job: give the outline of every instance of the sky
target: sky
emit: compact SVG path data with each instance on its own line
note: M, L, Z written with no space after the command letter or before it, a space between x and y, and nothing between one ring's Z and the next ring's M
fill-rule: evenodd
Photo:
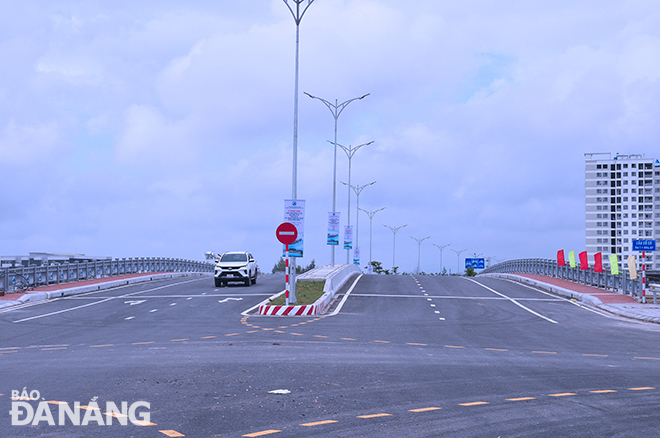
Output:
M325 106L302 92L340 102L370 93L346 107L338 121L338 143L353 146L374 141L356 152L352 160L352 185L377 182L361 191L360 208L371 210L386 208L373 217L371 257L390 269L393 261L393 233L383 225L405 226L396 235L396 264L402 272L420 270L437 273L441 267L464 270L463 257L479 255L501 261L518 258L554 258L558 249L584 250L584 153L603 152L660 156L660 4L655 0L473 0L469 1L315 0L300 23L298 159L298 198L306 200L304 257L298 263L329 264L331 249L326 245L327 215L332 205L334 118ZM293 118L296 25L283 0L146 1L1 1L0 52L0 256L50 252L119 257L171 257L201 260L207 251L251 250L263 271L270 271L282 253L274 231L284 218L284 200L292 197ZM348 167L344 152L337 151L337 209L346 225ZM360 211L358 236L363 267L370 258L369 217ZM336 263L346 263L346 250L336 249ZM351 222L355 225L357 200L352 196ZM412 238L430 237L419 246Z

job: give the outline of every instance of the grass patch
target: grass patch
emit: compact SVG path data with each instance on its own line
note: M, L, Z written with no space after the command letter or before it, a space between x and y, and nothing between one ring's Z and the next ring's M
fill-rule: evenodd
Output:
M325 281L297 281L296 286L296 294L297 302L289 304L308 305L312 304L322 296L324 292ZM270 305L285 305L286 303L285 293L281 295L267 304Z

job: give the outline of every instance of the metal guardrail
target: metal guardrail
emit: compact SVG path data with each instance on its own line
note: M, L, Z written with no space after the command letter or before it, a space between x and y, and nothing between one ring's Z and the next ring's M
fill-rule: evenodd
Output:
M567 280L585 285L597 287L626 294L634 297L642 295L643 286L641 278L633 280L629 277L628 272L624 271L617 275L613 275L608 272L594 272L592 268L584 270L567 266L560 267L555 260L545 259L517 259L500 263L481 271L478 275L490 273L525 273L534 274Z
M171 272L188 272L192 273L213 272L214 267L213 263L167 258L122 258L122 259L67 263L36 266L27 266L12 268L0 268L0 292L14 292L47 285L66 283L131 274L144 273Z

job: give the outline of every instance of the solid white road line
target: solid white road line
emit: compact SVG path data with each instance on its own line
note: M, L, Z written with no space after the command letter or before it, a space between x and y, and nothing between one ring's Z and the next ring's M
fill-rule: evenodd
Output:
M558 322L553 320L538 313L532 310L521 304L514 299L503 294L470 278L465 278L468 280L500 296L505 298L521 308L545 320L554 324L558 324Z
M94 305L103 303L109 301L119 299L123 299L131 296L145 293L166 288L188 283L195 281L199 281L196 279L192 280L163 286L143 291L136 292L115 297L104 299L96 302L90 303L83 305L44 314L22 319L21 320L13 321L14 323L18 323L41 318L55 315L87 307Z

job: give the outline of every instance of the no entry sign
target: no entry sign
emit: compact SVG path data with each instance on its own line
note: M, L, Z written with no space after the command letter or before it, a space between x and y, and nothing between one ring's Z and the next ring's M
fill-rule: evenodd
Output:
M292 244L297 238L297 231L296 226L288 222L284 222L277 227L276 234L278 240L282 243L286 245Z

